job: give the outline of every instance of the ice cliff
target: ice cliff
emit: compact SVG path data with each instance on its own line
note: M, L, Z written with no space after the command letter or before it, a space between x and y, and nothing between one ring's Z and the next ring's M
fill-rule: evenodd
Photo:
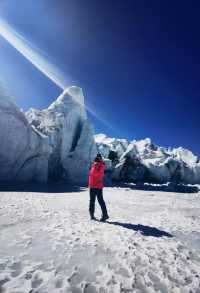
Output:
M86 184L88 171L91 163L96 153L96 148L93 136L93 128L88 120L84 104L84 97L81 89L77 87L73 86L66 89L47 109L41 110L31 109L24 114L9 98L2 95L0 97L0 133L1 137L0 156L0 181L22 180L24 181L33 180L37 181L58 180L62 179L71 183Z
M139 182L162 183L169 182L191 184L200 184L200 163L198 159L191 151L181 148L169 149L157 146L148 138L138 141L134 140L130 141L123 139L110 138L103 134L99 134L94 136L99 153L100 151L105 159L107 167L107 177L108 177L115 181L130 182L138 183Z
M14 103L14 102L4 95L0 93L0 136L1 140L0 149L0 181L36 180L37 181L46 181L48 176L48 166L49 150L48 140L46 136L39 132L29 124L24 114Z

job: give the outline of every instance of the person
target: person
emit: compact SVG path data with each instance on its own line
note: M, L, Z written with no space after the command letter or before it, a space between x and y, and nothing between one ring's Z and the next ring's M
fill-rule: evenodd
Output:
M89 172L89 182L90 196L89 211L91 219L91 220L95 220L96 219L94 215L95 209L95 204L96 196L102 211L102 216L100 220L100 221L104 222L105 221L109 218L105 202L103 198L103 181L105 166L105 164L100 153L98 153L95 159Z

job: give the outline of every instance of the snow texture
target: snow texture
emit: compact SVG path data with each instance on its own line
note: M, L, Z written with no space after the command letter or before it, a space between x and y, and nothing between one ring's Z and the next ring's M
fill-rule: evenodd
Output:
M110 218L107 224L89 220L88 207L88 190L81 189L76 192L55 193L35 192L0 192L0 292L9 293L36 293L76 292L93 293L144 292L179 293L200 292L200 234L199 230L200 222L200 194L183 194L152 191L133 190L129 188L115 188L104 188L104 196L108 207ZM97 206L96 216L101 217L100 212Z
M130 141L123 139L110 138L103 134L94 135L98 150L104 157L106 161L108 176L117 181L138 183L139 182L164 183L169 182L189 184L200 184L200 163L197 157L192 152L181 147L173 149L169 149L157 146L148 138L137 141Z

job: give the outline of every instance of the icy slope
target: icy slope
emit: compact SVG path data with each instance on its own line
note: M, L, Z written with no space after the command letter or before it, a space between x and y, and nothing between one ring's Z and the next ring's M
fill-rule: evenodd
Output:
M146 191L138 191L127 188L105 188L104 193L110 216L109 223L90 222L88 212L88 190L81 190L77 192L51 193L9 192L0 192L1 205L0 210L0 292L9 293L25 293L36 292L40 293L73 292L93 293L98 292L116 293L121 292L161 292L165 293L188 292L199 292L200 284L200 235L199 231L200 221L199 213L200 209L199 194L182 194ZM98 208L95 215L100 216Z
M156 145L148 138L138 141L130 141L123 139L110 138L103 134L95 135L95 139L98 150L106 158L107 168L110 177L116 181L133 182L151 182L164 183L168 182L198 184L200 183L200 163L197 157L190 151L183 148L171 149L167 149Z

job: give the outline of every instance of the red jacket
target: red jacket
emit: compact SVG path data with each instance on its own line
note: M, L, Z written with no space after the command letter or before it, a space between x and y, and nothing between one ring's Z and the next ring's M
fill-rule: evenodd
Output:
M105 163L103 161L97 162L96 161L94 162L93 163L89 173L89 188L95 188L102 189L103 187L103 180L105 167Z

